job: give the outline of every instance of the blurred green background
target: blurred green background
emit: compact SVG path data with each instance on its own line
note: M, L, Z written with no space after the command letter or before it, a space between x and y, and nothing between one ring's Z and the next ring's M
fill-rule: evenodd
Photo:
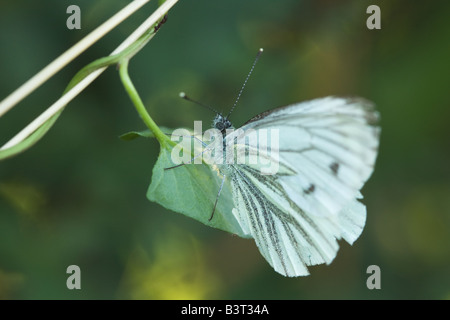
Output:
M375 102L381 114L381 143L375 172L362 191L368 212L366 229L352 247L343 242L336 258L331 265L312 267L310 277L285 278L274 272L258 252L255 243L206 226L148 201L145 196L159 149L156 141L147 138L125 143L117 138L122 133L145 128L122 87L116 70L112 67L70 104L52 129L36 146L14 158L0 162L0 299L395 299L450 299L450 93L450 48L449 1L417 2L406 1L258 0L238 1L180 0L155 38L130 63L130 74L156 124L171 127L192 127L194 120L212 121L213 113L177 98L180 91L220 110L230 109L259 47L265 50L232 117L234 125L240 125L255 114L279 106L323 96L362 96ZM7 95L129 1L1 0L0 5L0 100ZM90 49L47 83L0 119L0 145L6 141L58 98L75 72L94 59L107 55L157 7L155 0ZM69 4L79 4L82 14L82 30L68 30L66 9ZM381 7L381 30L368 30L366 8L373 3ZM81 268L81 290L68 290L66 268L73 263ZM368 265L378 265L381 269L381 290L367 290Z

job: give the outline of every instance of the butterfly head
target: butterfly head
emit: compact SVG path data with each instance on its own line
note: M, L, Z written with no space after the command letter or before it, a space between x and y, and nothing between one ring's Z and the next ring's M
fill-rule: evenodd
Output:
M233 128L232 123L225 117L222 114L218 113L215 117L213 121L212 127L222 132L222 134L225 134L226 130L230 128Z

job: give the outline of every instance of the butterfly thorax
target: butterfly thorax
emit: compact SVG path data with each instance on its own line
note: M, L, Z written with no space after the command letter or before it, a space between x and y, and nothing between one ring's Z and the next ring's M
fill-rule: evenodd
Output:
M213 120L212 127L220 131L222 135L223 150L226 155L226 142L225 138L227 133L227 129L234 129L231 122L225 117L221 114L217 113L214 119Z
M225 117L223 115L219 114L217 114L213 120L212 127L220 131L221 131L223 137L225 137L227 128L228 129L233 129L232 123Z

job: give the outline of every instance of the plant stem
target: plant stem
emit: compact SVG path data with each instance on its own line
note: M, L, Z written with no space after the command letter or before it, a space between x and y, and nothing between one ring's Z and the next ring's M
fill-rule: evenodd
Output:
M174 142L165 134L159 128L148 113L128 74L128 65L129 59L125 57L120 63L120 67L119 71L122 82L139 115L145 124L148 128L154 135L161 145L162 147L168 145L174 145Z
M59 112L75 97L100 75L107 67L103 67L96 70L88 75L84 78L68 91L45 111L0 148L0 152L18 145L22 142L47 121ZM124 42L111 53L111 55L116 55L126 50L134 43L139 42L139 38L149 31L152 26L165 15L168 11L178 0L166 0L163 4L128 37ZM153 34L149 34L149 37L144 41L138 44L142 47L146 42L152 38ZM6 99L0 103L3 108ZM0 161L2 158L1 153L0 155ZM35 143L38 140L34 139ZM27 144L28 148L31 145ZM18 150L23 150L19 148Z
M97 41L136 11L150 0L135 0L129 4L108 20L56 59L3 100L0 103L0 117L51 77L57 72Z

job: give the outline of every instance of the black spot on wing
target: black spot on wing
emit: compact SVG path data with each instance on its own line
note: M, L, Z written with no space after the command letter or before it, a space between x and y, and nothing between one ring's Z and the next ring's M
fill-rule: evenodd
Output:
M277 181L276 177L263 175L251 167L232 165L231 182L242 198L244 204L243 212L238 213L243 217L247 216L250 224L250 232L260 248L261 253L271 265L275 262L269 252L276 253L286 276L294 276L286 263L292 253L283 250L286 246L281 238L281 234L286 234L292 246L296 249L295 253L305 266L313 264L310 258L307 262L301 253L307 249L321 257L324 262L332 260L328 252L337 252L335 239L325 232L300 208L291 200ZM249 176L251 176L289 202L288 207L282 207L279 203L269 199L257 186L250 181ZM314 192L316 186L312 184L307 188ZM280 224L281 228L276 227L275 218ZM302 244L298 239L303 239L307 244ZM298 232L298 237L294 232Z
M312 184L306 189L304 189L304 193L308 195L309 194L313 193L315 190L315 186L316 185Z
M339 174L338 173L339 167L339 163L333 162L334 163L330 164L330 168L334 174L335 175Z

